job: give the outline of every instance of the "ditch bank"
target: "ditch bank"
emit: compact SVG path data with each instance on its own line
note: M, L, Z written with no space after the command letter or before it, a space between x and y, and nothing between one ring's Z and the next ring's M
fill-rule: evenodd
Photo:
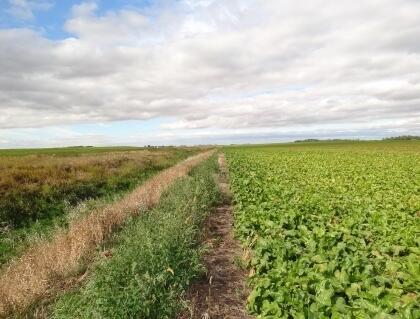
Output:
M200 163L211 156L215 151L209 151L191 157L177 165L159 173L138 187L132 192L116 203L111 204L100 210L94 211L87 216L73 222L67 230L58 231L51 241L41 243L29 248L25 254L5 268L0 275L0 317L7 317L14 313L22 313L30 306L41 299L62 282L80 271L81 263L87 260L95 253L95 249L126 221L130 216L134 216L151 208L159 202L162 193L178 179L184 176Z

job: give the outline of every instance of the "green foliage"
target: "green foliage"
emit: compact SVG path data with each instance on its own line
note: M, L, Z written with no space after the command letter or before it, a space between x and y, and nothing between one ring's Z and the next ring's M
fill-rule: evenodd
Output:
M210 208L218 198L218 192L213 175L218 167L214 157L197 168L188 176L178 181L164 194L158 207L149 212L143 214L131 221L118 237L111 258L103 261L95 268L92 276L86 286L59 299L54 308L53 318L172 318L181 306L181 297L192 280L203 271L200 261L200 248L199 244L201 225Z
M65 213L72 207L83 201L91 199L102 198L128 191L157 172L195 153L197 149L174 149L114 153L83 156L65 157L44 156L30 157L16 157L0 158L0 213L0 265L6 262L25 248L29 242L29 238L36 234L41 236L51 230L56 226L66 226L67 220ZM103 152L112 148L103 148Z
M102 147L80 146L75 146L73 147L49 148L37 148L33 149L29 148L23 149L0 149L0 156L17 156L40 155L68 156L72 156L84 154L96 154L114 152L119 152L141 150L146 148L138 147L121 146L111 147Z
M323 149L319 147L263 147L231 148L226 150L231 179L231 187L234 193L236 226L238 236L253 250L253 257L249 265L255 270L255 275L249 280L253 289L248 301L249 310L263 318L420 318L419 298L420 276L420 240L418 236L420 227L420 177L419 144L412 143L412 149L386 142L382 146L377 144L374 150L368 150L365 143L344 149L330 147Z
M420 140L420 136L406 135L401 135L403 136L398 136L385 138L382 140Z
M159 153L146 151L142 152L118 153L70 158L68 157L59 159L49 156L30 158L3 159L0 163L0 170L3 174L0 178L0 223L6 223L14 227L21 227L40 219L50 219L63 212L66 203L73 205L85 199L96 198L111 193L129 189L155 172L170 166L194 152L192 151L172 149L174 150Z

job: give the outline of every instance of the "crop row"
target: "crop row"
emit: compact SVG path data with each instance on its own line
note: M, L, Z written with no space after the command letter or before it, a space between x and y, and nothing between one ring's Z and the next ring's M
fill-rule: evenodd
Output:
M420 164L418 152L400 153L393 151L298 149L256 147L226 149L235 203L236 230L239 236L252 251L252 259L249 264L253 274L250 280L252 291L248 301L250 311L262 318L419 318L420 254L418 233L420 228Z

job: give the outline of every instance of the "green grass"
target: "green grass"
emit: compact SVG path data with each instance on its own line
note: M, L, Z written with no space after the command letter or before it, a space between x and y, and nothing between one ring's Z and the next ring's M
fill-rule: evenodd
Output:
M253 290L249 298L248 309L261 318L420 318L420 266L420 234L420 143L416 141L387 141L382 142L332 142L298 143L291 145L244 147L227 148L226 152L235 204L235 225L237 233L245 245L252 249L253 257L248 266L256 271L250 281Z
M62 296L53 307L53 318L172 318L182 307L182 296L192 280L200 275L203 269L200 263L200 243L202 224L205 218L219 198L219 192L213 176L218 168L214 156L191 172L190 175L177 181L163 196L159 205L151 211L143 214L128 223L123 231L113 240L112 257L101 261L95 268L87 283L82 288Z
M0 266L9 262L11 258L20 256L28 247L39 241L44 241L50 239L58 229L66 228L70 222L74 219L89 213L93 210L104 206L114 201L118 200L126 193L130 191L130 188L113 193L107 194L99 198L85 200L74 206L65 205L63 209L63 213L50 219L44 219L38 220L26 226L8 230L3 230L0 234Z
M114 152L134 151L139 150L148 149L150 148L140 147L121 146L101 147L89 147L78 146L74 147L47 148L35 148L13 149L0 149L0 156L17 156L40 155L44 155L67 156L72 156L84 154L96 154Z
M86 200L99 199L109 200L125 192L129 191L150 177L163 169L171 166L191 155L196 154L196 149L174 149L157 152L122 152L99 155L95 154L84 157L66 157L58 160L50 155L43 155L39 160L34 162L32 158L18 157L14 161L12 157L0 161L0 170L3 174L0 178L0 265L4 264L13 257L17 256L27 247L31 244L34 238L42 238L54 232L55 227L66 227L69 221L66 215L74 207Z

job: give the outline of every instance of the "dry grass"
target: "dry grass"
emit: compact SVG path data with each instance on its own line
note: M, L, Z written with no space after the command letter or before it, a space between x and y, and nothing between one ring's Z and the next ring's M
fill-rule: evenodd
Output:
M0 191L4 192L26 184L57 186L63 183L69 183L75 180L80 181L90 180L94 175L101 174L111 175L118 172L122 166L129 164L143 167L151 161L159 161L170 155L167 151L151 151L143 150L141 151L121 152L90 155L83 155L71 157L57 157L49 155L37 156L15 157L8 157L0 158Z
M78 201L88 198L93 198L109 189L121 187L129 183L145 171L158 170L171 166L174 162L196 151L192 149L168 149L158 150L146 150L108 153L100 154L59 157L51 155L40 155L17 157L0 157L0 225L16 228L26 226L40 219L48 219L62 212L62 202L66 201L73 205Z
M0 275L0 316L5 317L15 312L21 312L40 298L64 279L77 271L80 265L81 260L90 256L97 246L113 232L129 216L134 215L155 205L158 201L163 191L178 178L183 176L199 163L211 155L214 151L209 151L192 157L171 168L164 170L140 186L117 203L112 204L99 211L94 211L89 215L73 222L68 229L57 233L51 241L38 244L31 248L19 259L11 263Z

